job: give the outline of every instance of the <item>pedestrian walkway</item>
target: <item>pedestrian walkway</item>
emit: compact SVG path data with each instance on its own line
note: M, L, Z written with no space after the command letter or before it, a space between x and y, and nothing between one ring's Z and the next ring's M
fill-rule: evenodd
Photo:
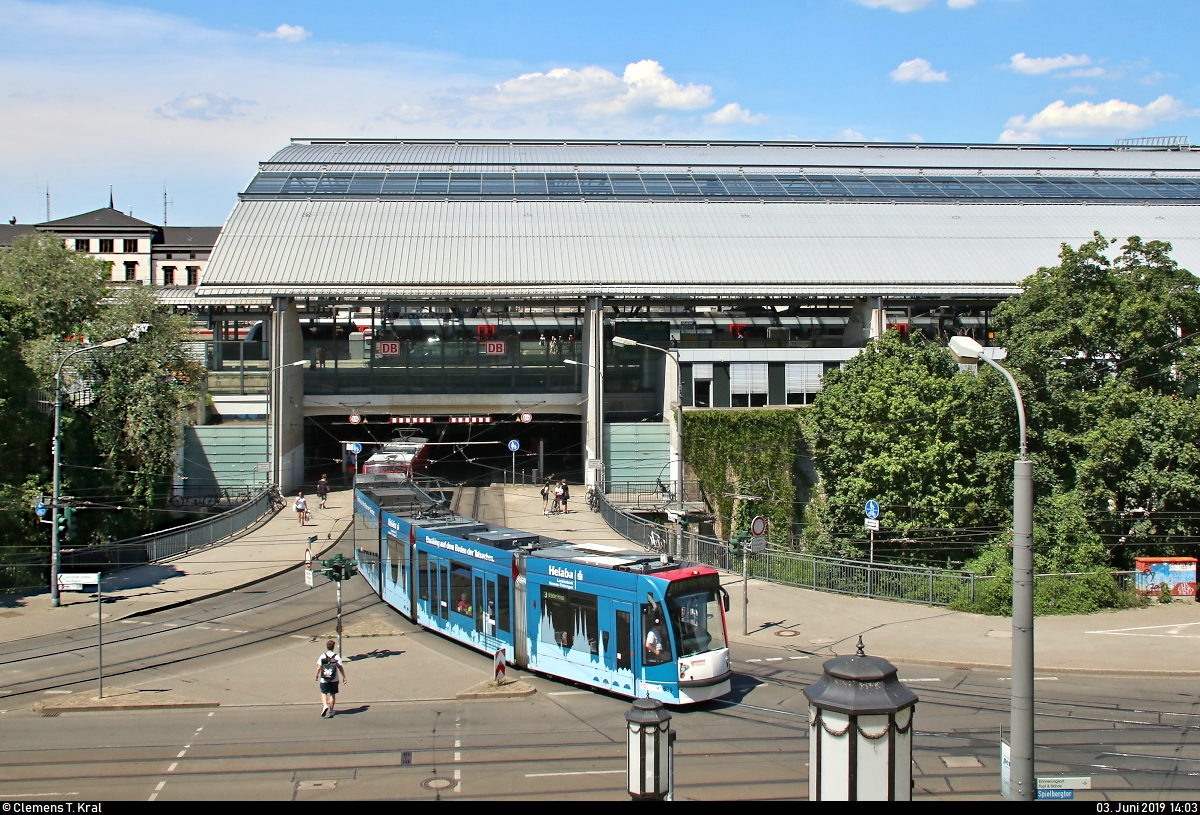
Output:
M350 525L352 514L352 496L349 490L331 492L324 511L314 496L310 502L312 518L302 529L289 505L265 523L227 542L169 561L137 567L113 574L103 582L105 622L182 604L257 582L303 563L309 537L317 536L312 548L314 556L330 547ZM95 624L97 611L95 595L62 591L60 608L51 608L49 591L0 599L0 642L61 632Z
M833 594L754 580L749 581L748 635L742 636L742 580L728 572L721 577L733 601L727 619L731 641L829 656L852 653L861 633L868 653L896 661L964 667L991 667L1006 671L1011 664L1011 618L955 612L949 609ZM1178 602L1167 605L1095 614L1037 617L1035 625L1036 664L1039 671L1200 675L1200 603ZM506 487L508 526L577 543L598 543L628 549L641 548L611 530L599 514L589 511L581 493L571 514L543 516L537 487Z

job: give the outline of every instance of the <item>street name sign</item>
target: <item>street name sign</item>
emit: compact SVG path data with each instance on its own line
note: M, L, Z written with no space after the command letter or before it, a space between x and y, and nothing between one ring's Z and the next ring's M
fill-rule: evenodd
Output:
M100 573L59 573L57 576L58 587L60 591L85 591L84 586L99 586L101 575Z

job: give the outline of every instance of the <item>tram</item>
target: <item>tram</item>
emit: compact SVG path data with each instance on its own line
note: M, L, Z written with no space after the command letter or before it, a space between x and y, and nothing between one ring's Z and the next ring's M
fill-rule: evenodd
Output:
M399 474L411 477L428 464L428 439L410 435L398 440L383 444L364 464L362 472L366 474Z
M573 544L477 521L451 512L446 499L401 476L360 475L354 495L354 548L361 574L384 601L415 623L489 655L505 648L507 662L520 668L629 697L651 697L676 706L716 699L731 690L731 675L725 616L730 601L715 569L661 555L590 544Z

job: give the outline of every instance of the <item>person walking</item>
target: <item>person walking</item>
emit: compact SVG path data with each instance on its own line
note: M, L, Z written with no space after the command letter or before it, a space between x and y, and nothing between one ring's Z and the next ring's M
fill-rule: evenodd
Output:
M569 486L566 479L563 478L560 485L561 495L561 509L564 514L568 514Z
M299 492L293 506L298 518L299 526L303 527L308 513L308 507L306 498L304 496L303 492Z
M335 651L336 643L331 639L326 642L326 651L319 657L315 680L319 682L322 706L321 718L332 718L335 713L336 696L339 691L339 671L341 682L348 682L343 662L340 655Z
M561 484L556 484L554 488L554 500L552 512L555 514L561 512L562 488Z
M551 487L550 478L546 478L541 489L541 496L543 500L543 515L550 515L549 506L549 502L553 491Z
M326 502L329 491L329 487L326 474L323 474L315 487L318 495L321 509L326 509Z

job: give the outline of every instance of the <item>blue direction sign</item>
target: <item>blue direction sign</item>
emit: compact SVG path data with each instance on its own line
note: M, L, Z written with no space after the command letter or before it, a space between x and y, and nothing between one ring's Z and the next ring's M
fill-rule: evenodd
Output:
M34 509L39 518L44 516L47 511L45 506L43 502L39 502L35 505Z
M508 442L507 448L512 452L516 452L520 446L518 440L512 440Z
M355 442L348 445L348 448L350 452L356 455L360 454L362 450L362 444Z
M878 519L880 512L880 508L878 503L873 499L866 501L865 508L865 514L868 519Z

